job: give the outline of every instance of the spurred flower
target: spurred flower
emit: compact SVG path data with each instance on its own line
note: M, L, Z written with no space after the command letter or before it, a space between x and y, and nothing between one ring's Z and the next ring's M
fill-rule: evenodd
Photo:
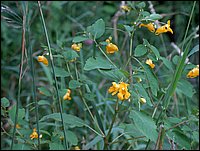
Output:
M126 5L122 5L121 8L121 9L125 11L130 12L131 9L132 8Z
M147 64L153 69L155 67L155 63L154 65L151 59L147 59L146 61L146 65Z
M196 65L198 66L194 68L188 72L187 77L188 78L194 78L198 76L199 76L199 65Z
M173 31L170 27L170 20L169 20L166 22L168 23L158 28L155 33L157 35L167 32L171 32L173 35Z
M22 127L18 124L16 124L16 128L19 129Z
M140 98L140 102L143 104L147 103L146 102L146 99L144 98Z
M109 43L106 47L106 52L110 54L112 54L116 52L117 50L118 52L118 47L114 44L113 43Z
M112 82L113 86L110 87L108 91L109 93L113 93L111 94L113 95L117 94L117 96L121 101L126 100L130 97L130 93L128 92L128 88L127 88L129 84L127 84L123 82L120 82L118 85L116 82Z
M71 96L71 90L69 89L67 89L67 91L65 95L63 96L63 100L71 100L70 94Z
M48 66L48 61L46 57L42 56L38 56L37 60L39 61L37 62L41 62L47 66Z
M36 128L34 128L32 134L30 136L31 139L38 138L38 133L36 132Z
M146 27L149 31L154 32L155 32L154 24L153 23L143 24L143 23L139 25L139 28L144 27Z
M75 42L71 47L72 49L78 52L79 52L82 47L82 43L75 44Z

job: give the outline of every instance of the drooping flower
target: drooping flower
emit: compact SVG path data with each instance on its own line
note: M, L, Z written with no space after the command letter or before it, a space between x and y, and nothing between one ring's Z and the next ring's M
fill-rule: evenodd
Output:
M194 68L188 72L187 77L188 78L194 78L198 76L199 76L199 65L196 65L198 66Z
M106 47L106 51L108 54L112 54L116 52L117 50L118 52L118 47L114 44L113 43L109 43Z
M30 136L31 139L38 138L38 133L36 132L36 128L34 128L32 134Z
M143 24L143 23L139 25L139 28L144 27L145 27L151 32L155 32L154 24L153 23Z
M146 99L144 98L140 98L140 102L143 104L147 103L146 102Z
M126 5L122 5L121 8L121 9L125 11L130 12L131 9L132 8Z
M75 42L71 47L72 49L78 52L79 52L82 47L82 43L75 44Z
M74 149L75 150L80 150L79 146L75 146Z
M63 100L71 100L70 94L71 96L71 90L69 89L67 89L67 91L65 95L63 96Z
M117 96L121 101L126 100L130 97L130 93L128 92L128 88L127 88L129 84L127 84L123 82L120 82L118 85L116 82L112 82L113 86L110 87L108 91L109 93L113 93L111 94L113 95L117 94Z
M146 65L147 64L153 69L155 67L155 63L154 65L151 59L147 59L146 61Z
M18 124L16 124L16 128L19 129L22 127Z
M37 62L41 62L47 66L48 66L48 61L46 57L42 56L38 56L37 60L39 61Z
M170 20L169 20L166 22L168 23L158 28L155 33L157 35L167 32L171 32L173 35L173 31L170 27Z

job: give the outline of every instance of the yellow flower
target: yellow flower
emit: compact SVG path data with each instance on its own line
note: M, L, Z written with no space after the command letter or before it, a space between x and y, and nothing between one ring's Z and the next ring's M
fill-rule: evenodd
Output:
M110 43L106 46L106 52L110 54L114 53L114 52L118 51L118 47L114 44Z
M139 28L143 27L142 26L147 28L150 32L155 32L154 24L153 23L143 24L143 23L139 25Z
M147 101L143 98L140 98L140 102L143 104L147 103L145 102Z
M41 62L47 66L48 66L48 61L46 57L42 56L38 56L37 60L39 61L37 62Z
M30 136L31 139L38 138L38 133L36 132L36 128L34 128L32 134Z
M125 11L130 12L131 8L130 7L126 5L122 5L121 8L121 9Z
M16 128L19 129L22 127L18 124L16 124Z
M71 100L70 93L71 95L71 90L69 89L67 89L67 91L65 95L63 96L63 100Z
M155 63L154 65L151 59L147 59L146 61L146 65L147 64L153 69L155 67Z
M108 90L109 93L113 93L111 94L114 95L118 92L119 88L119 84L115 83L117 82L112 82L113 86L111 86Z
M82 47L82 43L76 44L74 43L71 47L72 49L78 52L79 52Z
M165 25L158 28L155 33L157 35L162 34L160 33L171 32L173 35L173 32L171 28L170 27L170 19L169 21L168 19L167 24L165 24Z
M130 97L130 93L128 92L128 88L126 87L130 84L127 84L123 82L122 82L118 84L114 82L112 82L113 86L110 87L108 91L109 93L113 93L111 94L113 95L117 94L117 97L122 101L128 99Z
M198 66L194 68L188 72L187 77L188 78L194 78L198 76L199 76L199 65L196 65Z
M79 146L75 146L74 149L75 150L80 150Z

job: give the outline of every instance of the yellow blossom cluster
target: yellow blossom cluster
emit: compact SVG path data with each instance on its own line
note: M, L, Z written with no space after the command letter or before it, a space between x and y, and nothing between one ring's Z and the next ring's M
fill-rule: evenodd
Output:
M38 133L36 132L36 128L34 128L32 134L30 136L31 139L38 138Z
M108 54L112 54L116 52L117 50L118 52L118 48L115 44L111 43L112 37L108 37L110 38L106 39L107 44L108 43L106 47L106 51Z
M71 100L70 94L71 96L71 90L69 89L67 89L67 91L65 95L63 96L63 100Z
M72 44L71 48L76 51L79 52L82 47L82 43L77 43L79 44L73 43L75 44Z
M188 78L194 78L198 76L199 76L199 65L196 65L198 66L194 68L188 72L187 77Z
M109 93L113 93L111 94L113 95L117 94L117 96L121 101L126 100L130 97L130 93L128 92L128 88L127 88L129 84L127 84L123 82L120 82L118 85L116 82L112 82L112 85L108 90Z
M155 32L155 35L158 35L163 33L170 32L173 34L173 31L170 27L170 20L169 20L166 22L168 23L156 29L155 28L153 23L143 24L143 23L138 26L141 27L146 27L149 31L154 32Z

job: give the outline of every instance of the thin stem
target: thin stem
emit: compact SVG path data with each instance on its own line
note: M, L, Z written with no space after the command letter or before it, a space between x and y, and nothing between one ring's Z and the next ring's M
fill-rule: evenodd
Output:
M62 113L62 109L61 100L59 96L58 89L57 79L56 79L54 66L52 53L51 50L50 44L47 31L46 26L44 19L43 14L41 7L40 1L38 1L38 4L42 20L42 23L44 30L47 42L48 48L49 53L51 62L52 69L55 82L55 85L57 97L59 105L59 109L61 117L62 126L64 130L63 132L64 134L64 141L65 139L64 143L65 141L64 145L66 149L68 148L67 145L66 133L65 126Z

